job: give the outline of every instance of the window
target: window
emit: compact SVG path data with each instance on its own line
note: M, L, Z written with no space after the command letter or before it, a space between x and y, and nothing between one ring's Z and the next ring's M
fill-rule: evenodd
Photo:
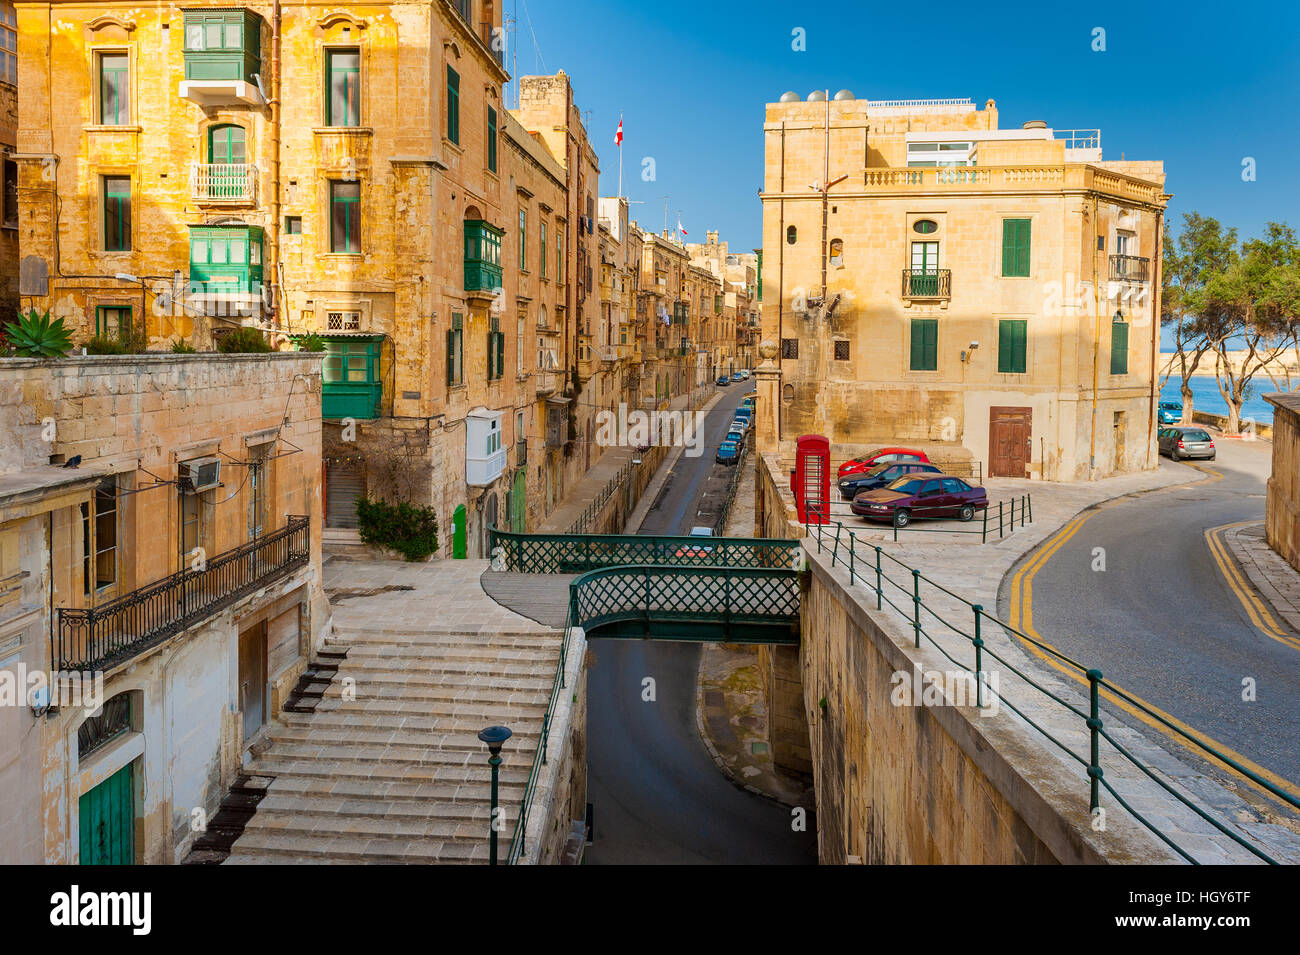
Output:
M331 252L340 253L360 253L360 183L356 181L332 181L330 185L331 227Z
M487 159L488 169L492 172L497 172L498 162L497 152L498 144L497 113L494 108L488 106L487 113L488 132L487 149Z
M117 493L115 477L101 479L91 502L81 504L83 528L83 585L85 594L90 595L92 590L99 591L116 583L117 513Z
M18 228L17 175L17 164L7 157L3 161L3 193L2 197L3 209L2 225L9 228Z
M521 271L527 271L526 237L527 227L527 214L525 209L519 209L519 267Z
M208 155L210 164L246 164L246 134L243 126L224 124L210 128L208 139Z
M131 731L133 719L133 702L139 691L128 691L116 695L105 702L99 715L87 717L78 729L78 757L82 760L115 739Z
M185 50L192 51L243 50L243 11L216 12L209 14L194 11L187 13L185 20L186 37Z
M1117 320L1112 322L1110 371L1110 375L1126 375L1128 371L1128 339L1129 325L1121 320Z
M489 321L489 329L486 340L487 360L487 373L489 381L501 379L504 373L504 334L499 329L499 319L493 316Z
M452 313L452 326L447 332L447 382L449 386L464 384L463 375L463 316L459 313Z
M1023 320L1000 320L999 325L998 348L998 373L1022 374L1026 372L1027 332L1027 322Z
M349 127L359 126L360 54L358 49L331 49L326 52L326 71L327 97L326 126Z
M517 375L524 375L524 346L526 330L526 312L519 312L517 319L516 362L516 371Z
M793 338L783 338L781 341L781 359L797 359L799 350L798 345L798 340Z
M797 228L793 225L787 226L786 237L787 244L795 244L797 240Z
M540 240L539 244L540 252L540 271L542 279L547 279L547 273L548 248L547 239L547 225L544 220L540 222Z
M1030 273L1030 245L1031 219L1003 219L1002 276L1007 277L1028 277Z
M130 99L129 58L126 52L106 52L99 55L99 96L100 100L99 121L101 125L126 125L130 119Z
M380 346L384 337L380 335L361 335L355 332L344 332L345 337L329 338L330 332L325 332L325 354L322 366L322 417L331 420L346 418L369 419L377 417L382 397L382 381L380 373ZM344 324L351 313L343 312Z
M16 29L16 11L11 3L5 3L0 12L0 80L11 85L17 86Z
M464 221L464 286L466 290L495 290L502 287L501 246L504 231L483 220Z
M910 371L937 371L937 341L938 319L911 319Z
M132 310L131 306L99 306L96 310L96 336L126 338L131 328Z
M939 254L939 243L935 241L918 241L911 244L911 267L914 273L933 274L938 270Z
M1133 241L1135 237L1133 233L1129 232L1116 232L1116 254L1121 256L1134 254L1135 245Z
M290 235L300 235L302 232L302 216L285 216L285 234Z
M907 165L912 168L935 167L975 166L973 143L968 142L951 142L907 143Z
M447 71L447 139L455 144L459 144L459 74L449 65Z
M103 196L104 246L106 251L131 251L131 179L127 176L106 176L102 178Z
M328 311L326 315L326 331L359 331L361 314L359 311Z
M838 361L848 361L850 358L850 342L847 340L836 340L833 342L834 354L834 359Z
M248 479L248 507L247 524L249 540L255 540L265 532L268 515L268 483L272 444L266 443L249 448Z
M926 219L916 220L913 226L914 231L920 234L931 234L937 231L937 223L933 220Z
M556 256L556 269L557 283L564 284L564 274L563 237L567 237L567 224L557 223L555 240L556 244L555 252Z
M188 568L194 550L200 546L202 518L202 499L200 494L182 492L180 496L180 516L179 555L182 570Z

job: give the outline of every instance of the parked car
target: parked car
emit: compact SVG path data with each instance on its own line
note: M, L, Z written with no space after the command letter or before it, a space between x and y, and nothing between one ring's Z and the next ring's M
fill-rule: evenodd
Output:
M1172 424L1176 424L1182 420L1182 408L1181 403L1170 401L1161 401L1158 406L1158 424L1163 425Z
M1168 455L1172 461L1178 461L1185 458L1197 458L1215 461L1216 449L1211 435L1203 428L1192 426L1175 426L1162 429L1158 434L1158 443L1159 453Z
M703 557L711 554L713 550L712 546L691 543L687 543L679 547L676 552L677 558ZM694 526L691 530L689 536L694 538L699 537L713 537L713 529L707 526Z
M750 424L750 420L748 416L737 414L733 420L731 428L738 428L743 431L747 431Z
M739 373L742 377L742 379L746 380L750 378L751 373L748 369L744 369Z
M733 465L737 463L740 453L740 446L737 442L731 441L723 441L720 445L715 458L716 462L720 464Z
M745 439L744 431L733 426L724 437L724 441L728 441L733 442L739 445L743 443Z
M730 379L727 375L722 375L717 378L715 384L719 386L726 386L730 384Z
M988 507L985 488L973 486L961 479L950 477L921 477L909 475L895 480L885 488L861 492L854 498L851 507L852 512L869 520L894 523L899 527L906 527L913 519L955 517L963 521L971 521L977 511Z
M900 461L920 463L929 463L929 458L923 451L912 449L893 447L887 447L873 450L840 465L837 475L840 479L849 474L864 472L879 464Z
M741 372L736 372L731 375L731 381L735 382L739 382L743 381L745 376Z
M734 415L734 421L742 423L747 429L751 422L752 416L744 409L737 409Z
M839 492L844 500L851 501L858 493L885 487L900 477L910 474L942 474L942 469L935 465L910 462L891 462L877 465L865 473L847 475L838 482Z

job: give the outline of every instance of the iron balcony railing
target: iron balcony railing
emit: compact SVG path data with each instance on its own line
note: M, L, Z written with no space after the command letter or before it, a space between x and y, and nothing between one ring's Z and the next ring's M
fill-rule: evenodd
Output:
M907 298L930 298L941 299L950 298L951 278L951 270L925 269L903 269L902 274L902 295Z
M290 516L284 527L210 559L202 570L183 570L99 606L88 608L59 608L56 631L52 636L52 660L56 671L106 670L118 665L203 620L251 592L270 583L310 560L310 519L306 516Z
M1150 278L1150 260L1145 257L1141 257L1125 255L1110 255L1110 280L1116 281L1148 282Z
M1222 752L1104 677L1102 672L1070 657L962 597L882 549L857 539L856 532L837 522L803 524L809 551L829 552L831 568L840 565L848 571L850 588L861 585L874 599L877 612L887 606L906 620L919 650L924 639L955 666L969 675L976 706L982 709L991 702L989 693L1073 761L1088 780L1090 812L1098 811L1103 790L1143 826L1188 863L1199 864L1192 854L1124 797L1106 775L1102 762L1102 742L1109 744L1106 755L1115 764L1128 764L1228 839L1267 864L1278 864L1274 858L1175 788L1176 782L1157 767L1148 766L1126 747L1113 730L1119 721L1112 715L1103 720L1102 700L1172 733L1179 742L1212 763L1224 767L1237 779L1262 788L1294 809L1300 809L1300 799L1244 765L1232 754ZM1023 699L1011 700L989 681L988 658L1071 714L1085 727L1088 751L1078 752L1030 714ZM1087 688L1087 699L1068 698L1046 687L1037 673L1030 674L984 639L984 635L1000 632ZM969 662L956 660L938 639L951 637L970 647ZM954 609L970 618L963 622L954 619Z
M204 164L194 163L191 168L192 198L198 201L213 202L250 202L254 200L257 177L257 167L246 163Z
M796 540L755 538L586 534L578 532L546 535L510 532L494 528L490 532L492 550L500 547L505 570L526 573L579 573L612 566L642 565L704 567L785 568L794 566L800 548Z

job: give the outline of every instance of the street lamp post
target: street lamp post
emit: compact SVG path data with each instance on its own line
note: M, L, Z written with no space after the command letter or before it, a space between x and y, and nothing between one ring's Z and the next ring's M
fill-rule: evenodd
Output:
M485 728L477 734L479 739L487 745L490 754L489 763L491 770L489 853L489 865L496 865L498 856L498 823L497 819L498 799L498 786L499 768L502 762L501 753L503 745L512 735L512 731L506 726L494 725Z

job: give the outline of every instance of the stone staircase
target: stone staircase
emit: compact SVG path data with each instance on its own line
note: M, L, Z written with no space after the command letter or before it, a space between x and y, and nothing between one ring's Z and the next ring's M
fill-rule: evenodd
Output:
M432 632L408 629L336 630L320 655L338 669L318 668L319 681L269 729L269 741L244 771L275 779L232 849L226 864L289 863L460 863L487 862L490 788L488 753L475 734L486 725L504 724L514 731L503 752L499 794L507 825L500 835L499 852L505 857L540 734L558 660L561 634L542 629L498 633Z

